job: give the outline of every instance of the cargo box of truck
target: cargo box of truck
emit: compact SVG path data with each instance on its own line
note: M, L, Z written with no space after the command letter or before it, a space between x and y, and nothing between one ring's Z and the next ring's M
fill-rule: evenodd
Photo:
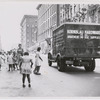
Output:
M77 66L84 66L85 70L88 71L93 71L95 68L95 60L96 58L100 58L100 24L96 24L90 23L92 24L84 23L75 23L69 22L71 23L67 23L63 24L55 29L53 32L52 41L52 53L49 52L48 55L48 63L50 67L52 64L52 62L57 62L57 67L59 71L64 71L67 65L68 66L72 66L70 65Z

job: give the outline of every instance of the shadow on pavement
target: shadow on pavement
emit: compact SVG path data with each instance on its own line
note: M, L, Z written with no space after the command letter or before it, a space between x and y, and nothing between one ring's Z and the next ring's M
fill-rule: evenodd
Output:
M85 71L84 67L66 67L65 71L61 73L64 73L72 75L81 75L93 77L98 77L99 78L100 77L100 73L99 73L94 70L93 72L89 72ZM56 69L57 70L58 70L57 67L58 66L51 66L51 67Z

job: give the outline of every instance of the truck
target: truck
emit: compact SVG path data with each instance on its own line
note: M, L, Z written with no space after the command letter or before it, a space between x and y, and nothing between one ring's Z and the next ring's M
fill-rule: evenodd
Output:
M60 71L65 71L66 67L71 66L80 67L84 67L86 71L87 71L91 72L95 70L96 65L95 63L95 59L100 58L100 24L92 23L80 23L66 22L58 27L53 31L52 38L52 52L49 52L48 55L48 63L51 67L53 62L57 62L57 69Z

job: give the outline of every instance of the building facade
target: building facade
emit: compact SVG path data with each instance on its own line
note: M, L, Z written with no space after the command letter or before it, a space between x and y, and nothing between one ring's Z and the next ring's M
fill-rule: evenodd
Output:
M59 7L59 14L60 12L59 17L59 25L60 25L66 22L88 22L89 19L88 18L87 9L88 11L88 4L60 4Z
M37 18L39 18L35 15L24 15L23 19L22 20L20 25L21 27L21 43L24 50L25 51L26 51L32 46L36 43L37 39L37 31L38 33L37 26Z
M98 4L92 4L90 5L89 6L88 12L89 18L89 22L94 23L100 23L100 5Z
M1 35L0 38L0 51L2 51L2 46Z
M37 8L38 12L38 41L41 47L43 52L44 52L44 53L49 51L45 49L51 49L48 47L52 47L52 43L51 45L48 45L49 43L50 42L46 39L51 39L50 41L52 41L52 34L53 30L60 25L66 22L88 22L89 20L88 14L87 13L88 5L86 4L39 4Z
M89 4L39 4L37 8L38 12L38 41L42 49L42 51L45 53L49 51L46 49L51 49L49 48L50 46L52 50L52 45L53 44L49 45L52 40L52 33L55 28L64 23L69 22L73 22L90 23L100 23L100 5L96 4L97 5ZM51 39L49 42L48 39Z
M59 14L60 12L59 17L59 23L60 25L66 22L77 22L92 23L100 23L100 5L96 4L60 4L59 7Z
M52 41L52 31L57 27L58 23L57 19L58 13L58 5L54 4L39 4L37 8L38 12L38 41L42 49L43 54L44 53L47 53L50 48L52 44L48 44L49 41Z

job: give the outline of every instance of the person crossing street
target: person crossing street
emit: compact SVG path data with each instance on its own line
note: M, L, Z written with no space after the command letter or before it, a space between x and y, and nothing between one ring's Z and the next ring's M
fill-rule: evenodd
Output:
M43 61L40 55L40 52L41 48L39 47L38 46L37 51L35 57L35 68L33 72L35 73L33 74L40 75L42 74L40 73L39 73L41 65L41 61Z

